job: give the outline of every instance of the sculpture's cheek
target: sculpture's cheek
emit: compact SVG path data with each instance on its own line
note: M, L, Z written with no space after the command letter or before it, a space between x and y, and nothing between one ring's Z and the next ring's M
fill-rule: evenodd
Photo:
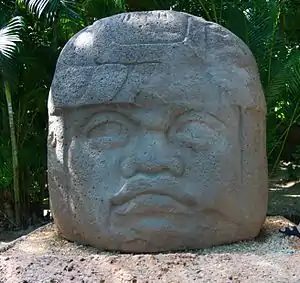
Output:
M78 184L74 184L75 188L82 189L84 194L88 191L94 195L105 198L115 193L119 186L120 182L120 172L119 168L120 160L122 157L122 151L114 150L113 153L109 150L98 151L92 150L88 143L75 139L73 139L68 151L69 170L70 178Z

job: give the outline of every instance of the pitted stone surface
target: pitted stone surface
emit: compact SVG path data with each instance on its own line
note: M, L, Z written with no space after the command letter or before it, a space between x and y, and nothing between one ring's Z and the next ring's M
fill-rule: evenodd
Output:
M77 34L66 44L59 57L48 101L49 118L48 165L49 188L53 217L60 232L65 238L94 246L104 250L116 250L134 252L155 252L159 251L201 248L253 238L258 234L265 219L268 199L266 150L265 145L265 119L266 107L255 59L245 44L225 28L189 14L172 11L151 11L120 14L97 21Z

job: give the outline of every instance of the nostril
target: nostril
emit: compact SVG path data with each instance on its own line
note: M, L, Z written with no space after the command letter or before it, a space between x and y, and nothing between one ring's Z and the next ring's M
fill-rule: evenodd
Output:
M174 176L180 177L179 176L183 175L184 171L184 165L181 157L174 156L173 158L165 158L161 157L156 159L156 158L145 159L143 158L134 158L132 157L126 158L120 163L120 167L122 174L123 178L130 178L134 176L137 172L149 174L156 174L164 172L170 172Z

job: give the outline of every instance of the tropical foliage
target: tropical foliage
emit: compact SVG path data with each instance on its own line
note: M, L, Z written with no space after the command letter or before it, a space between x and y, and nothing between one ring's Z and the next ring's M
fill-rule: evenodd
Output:
M15 208L15 222L26 225L36 207L40 208L47 196L46 140L47 136L47 98L57 58L66 41L79 30L101 18L125 11L164 9L170 9L188 12L223 25L236 34L246 42L256 57L268 106L268 126L267 147L271 174L283 155L287 159L296 162L299 155L292 155L291 146L286 146L291 128L295 130L300 118L300 108L298 90L300 86L300 56L299 52L300 32L300 4L292 0L213 0L78 0L0 0L0 200L0 211L10 205Z

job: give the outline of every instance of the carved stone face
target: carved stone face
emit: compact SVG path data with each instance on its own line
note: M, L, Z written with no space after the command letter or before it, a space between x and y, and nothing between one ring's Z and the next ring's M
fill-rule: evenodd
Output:
M50 115L50 130L56 143L54 148L49 146L49 172L50 193L54 219L63 236L104 249L141 252L148 252L187 248L199 248L253 237L258 233L266 213L266 172L261 172L265 165L263 113L252 107L242 107L240 102L253 95L255 89L249 87L250 79L246 69L226 64L222 68L217 64L212 69L205 59L186 54L174 62L147 62L130 65L99 63L93 67L95 71L87 86L89 99L93 100L98 90L105 85L104 101L61 108L60 114ZM67 70L64 77L57 78L52 86L54 90L71 80L70 87L77 83ZM73 68L83 76L88 69ZM255 178L251 186L249 176ZM260 192L256 186L260 183L262 187ZM83 88L76 86L77 93ZM109 87L118 93L108 91ZM81 96L69 90L72 95Z
M199 233L221 220L225 222L235 217L227 203L231 203L231 199L238 196L236 190L240 185L240 162L238 115L237 109L228 109L228 116L226 121L215 113L208 113L206 109L195 109L181 105L125 105L113 104L93 107L70 113L70 120L74 121L72 137L68 153L72 198L78 214L89 223L94 223L96 230L109 232L114 236L121 234L126 246L126 241L155 239L157 242L165 233L172 234L175 239L185 239L191 233ZM231 167L230 172L225 168Z

